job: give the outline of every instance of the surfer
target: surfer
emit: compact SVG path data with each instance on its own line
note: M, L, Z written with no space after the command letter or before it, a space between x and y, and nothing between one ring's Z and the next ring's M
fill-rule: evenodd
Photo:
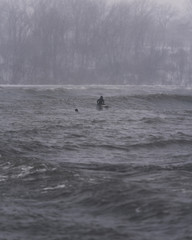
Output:
M104 101L103 96L99 96L101 97L97 100L97 105L101 105L100 106L105 104Z

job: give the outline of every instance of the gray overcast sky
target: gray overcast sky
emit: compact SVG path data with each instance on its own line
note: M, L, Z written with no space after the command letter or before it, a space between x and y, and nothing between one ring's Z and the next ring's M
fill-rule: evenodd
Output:
M177 6L182 7L186 4L187 0L175 0L177 1L171 0L155 0L153 1L157 1L161 3L168 3L174 6Z
M176 1L172 0L153 0L151 1L156 1L160 3L167 3L171 5L181 11L181 13L185 13L187 9L187 7L188 3L187 5L188 0L174 0Z
M173 5L173 6L182 7L185 5L186 7L186 2L189 0L174 0L176 1L172 0L151 0L152 2L155 1L153 2L163 3L167 3ZM119 0L115 0L117 1ZM131 0L127 0L129 1Z
M152 2L162 3L162 4L166 3L178 8L179 9L183 10L182 11L186 9L187 7L187 1L189 0L149 0ZM113 1L120 1L118 0L110 0ZM131 1L129 0L128 0L126 1Z

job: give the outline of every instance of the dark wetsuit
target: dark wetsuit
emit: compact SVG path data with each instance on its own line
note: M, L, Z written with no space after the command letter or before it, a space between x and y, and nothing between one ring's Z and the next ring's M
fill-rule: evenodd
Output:
M104 105L104 100L102 96L97 100L97 104L100 105Z

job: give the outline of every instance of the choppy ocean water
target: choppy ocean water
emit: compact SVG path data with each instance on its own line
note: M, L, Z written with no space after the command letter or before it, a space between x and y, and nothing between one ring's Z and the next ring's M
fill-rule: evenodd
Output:
M1 199L0 208L0 239L5 240L48 240L165 240L183 240L192 239L192 89L172 87L98 86L25 86L15 87L1 86L0 91L0 192ZM101 94L105 97L105 102L109 105L109 109L101 111L96 111L96 100ZM74 112L77 107L79 112Z

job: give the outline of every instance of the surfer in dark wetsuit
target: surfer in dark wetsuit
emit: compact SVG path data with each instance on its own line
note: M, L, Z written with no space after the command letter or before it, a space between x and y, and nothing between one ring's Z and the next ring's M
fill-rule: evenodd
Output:
M101 96L97 101L97 105L99 105L100 106L105 104L104 101L103 96Z

